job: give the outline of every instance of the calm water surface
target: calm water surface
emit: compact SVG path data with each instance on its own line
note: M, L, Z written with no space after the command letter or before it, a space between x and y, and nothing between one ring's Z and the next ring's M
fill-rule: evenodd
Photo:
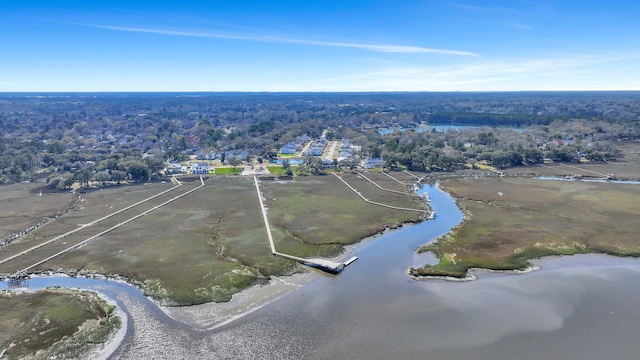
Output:
M489 126L471 125L463 125L441 124L434 124L421 127L422 126L407 128L384 128L378 129L378 134L384 135L391 134L397 130L403 132L410 129L416 132L429 132L434 130L437 132L446 132L450 130L456 130L454 131L463 130L476 129L489 128ZM523 128L518 127L497 126L503 128L512 129L518 132L522 132Z
M433 186L425 186L437 215L436 220L403 228L357 247L359 260L337 276L324 276L278 301L218 330L197 332L169 319L139 293L125 285L99 281L102 292L119 299L124 307L129 309L133 322L132 332L114 358L123 359L152 358L209 359L213 358L264 359L391 359L636 359L640 350L640 311L640 262L635 259L621 259L596 255L566 257L541 261L542 270L520 275L478 272L479 280L470 282L414 281L405 276L406 268L413 265L415 247L446 232L461 221L462 215L449 196Z

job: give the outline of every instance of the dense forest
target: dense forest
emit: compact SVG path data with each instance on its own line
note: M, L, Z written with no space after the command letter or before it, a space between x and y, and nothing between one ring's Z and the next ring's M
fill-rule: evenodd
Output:
M546 158L559 161L606 161L616 158L615 141L640 139L640 92L520 92L516 93L174 93L104 93L54 94L0 93L0 183L45 180L53 187L68 188L72 183L139 181L160 177L166 161L182 161L199 152L218 153L234 150L245 150L248 158L275 159L281 146L304 134L316 139L324 130L328 139L346 139L362 148L357 158L382 158L387 166L426 171L449 171L482 162L501 168L541 162ZM470 128L439 131L429 126L442 124L475 125ZM357 159L343 159L352 167Z

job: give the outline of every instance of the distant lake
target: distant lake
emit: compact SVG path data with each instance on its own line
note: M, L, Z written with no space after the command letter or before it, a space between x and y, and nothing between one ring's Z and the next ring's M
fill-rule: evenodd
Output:
M271 164L275 164L282 165L284 160L287 160L290 165L301 165L304 161L305 160L295 159L279 159L277 160L271 160L270 162Z
M412 130L419 133L424 132L430 132L434 130L434 128L436 132L445 132L451 130L459 131L457 130L480 129L486 127L490 127L507 128L512 129L521 133L523 129L519 127L494 126L482 125L463 125L441 124L433 124L433 125L410 127L406 128L395 127L393 128L379 128L378 130L379 134L384 135L390 134L397 130L403 132L408 130Z

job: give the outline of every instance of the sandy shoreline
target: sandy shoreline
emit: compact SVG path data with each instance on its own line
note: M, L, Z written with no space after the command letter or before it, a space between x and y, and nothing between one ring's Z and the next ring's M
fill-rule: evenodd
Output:
M231 301L220 303L213 302L204 304L179 307L158 306L162 311L174 320L181 322L196 330L211 330L227 324L280 299L295 290L318 278L319 274L313 271L284 277L274 277L266 284L253 286L233 295Z
M214 302L196 305L177 307L163 305L146 295L145 298L156 305L160 310L173 319L197 330L213 329L228 323L256 310L285 296L296 289L300 288L321 276L317 271L311 270L288 276L272 277L268 283L252 286L233 295L231 301L218 303ZM98 274L82 275L70 275L64 272L51 272L47 274L41 273L29 275L29 279L55 277L79 278L101 280L123 284L141 290L139 287L123 278ZM95 289L79 287L73 287L77 289L95 292L111 305L116 306L116 315L120 317L123 324L127 324L127 316L114 299ZM29 291L28 288L17 288L10 291Z
M311 282L322 275L315 271L307 271L303 273L284 277L274 277L266 284L253 286L233 295L231 301L220 303L207 303L199 305L176 307L162 306L149 297L145 297L170 318L186 325L195 331L211 330L230 323L279 299ZM94 345L84 354L89 358L93 359L106 360L116 354L127 339L133 324L127 312L136 311L132 308L122 308L114 298L98 290L87 287L71 287L80 290L94 292L107 303L116 306L113 315L120 318L120 327L109 336L104 343ZM76 276L82 278L113 281L118 283L122 283L137 289L139 288L121 278L114 278L98 275L91 276ZM65 277L73 278L64 272L46 275L40 274L30 276L30 278ZM9 291L20 292L31 291L27 288L17 288ZM135 303L134 308L139 305Z
M108 304L116 306L113 315L120 318L120 326L117 331L111 334L105 343L101 344L96 344L94 348L87 354L91 359L106 360L110 358L119 348L126 336L129 325L129 316L117 305L116 301L99 292L96 291L101 298L105 300Z

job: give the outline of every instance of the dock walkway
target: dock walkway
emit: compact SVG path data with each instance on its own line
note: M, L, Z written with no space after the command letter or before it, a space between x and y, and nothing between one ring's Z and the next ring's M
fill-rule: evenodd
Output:
M13 274L8 278L21 278L30 270L61 255L81 247L90 242L95 240L112 231L130 223L157 210L200 189L205 186L203 178L200 176L200 185L161 203L145 211L116 224L94 235L54 253L47 256L38 261L18 270ZM176 186L134 204L123 209L103 217L90 223L70 231L44 243L33 247L10 257L2 260L0 264L14 260L26 254L38 250L43 247L83 229L87 229L89 226L94 225L114 216L165 194L182 186L182 185L176 178Z
M338 178L338 179L348 187L357 195L364 201L370 204L384 207L397 210L417 212L421 212L428 213L430 210L423 209L419 209L399 207L381 203L372 201L363 196L360 192L335 173L332 174Z
M405 185L409 185L409 183L406 183L399 180L387 173L383 171L380 172L380 173L399 183L400 184Z
M411 193L400 191L385 188L381 186L372 180L367 177L361 172L357 172L357 174L378 188L383 191L400 194L410 196L415 196L420 197L419 195Z
M276 250L269 223L262 195L260 189L258 180L256 176L254 176L254 180L262 214L272 254L281 257L298 262L304 265L316 268L329 273L336 274L342 271L347 264L348 263L338 262L328 259L316 257L317 258L304 258L278 252ZM350 259L349 264L354 261Z

